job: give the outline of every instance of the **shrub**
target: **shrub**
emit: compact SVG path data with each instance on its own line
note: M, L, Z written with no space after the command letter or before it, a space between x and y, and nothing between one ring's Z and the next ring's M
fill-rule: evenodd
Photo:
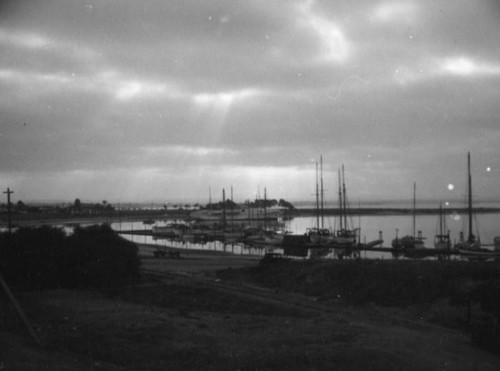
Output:
M62 229L53 227L21 228L9 235L6 233L0 234L0 269L6 280L12 287L21 290L30 290L56 288L62 287L67 288L99 287L136 282L139 278L139 262L137 245L122 238L107 225L101 225L84 228L76 227L72 235L67 236Z

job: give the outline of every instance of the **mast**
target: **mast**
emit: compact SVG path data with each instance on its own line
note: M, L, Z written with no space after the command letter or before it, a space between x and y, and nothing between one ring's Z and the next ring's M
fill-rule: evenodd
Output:
M225 194L225 190L223 187L222 191L223 205L222 204L223 210L223 215L222 213L223 219L223 228L227 227L226 226L226 209Z
M473 242L474 238L473 237L472 207L472 190L471 169L471 165L470 152L468 152L468 226L469 230L468 239L469 242Z
M209 208L211 212L212 209L212 203L211 192L211 188L209 185Z
M347 229L347 207L346 192L345 181L344 166L342 163L342 184L343 190L342 188L343 196L343 205L344 223L344 228Z
M320 157L320 173L321 179L320 177L321 185L321 228L324 228L324 197L323 178L323 169L322 154Z
M320 228L319 217L319 199L318 180L318 164L316 161L316 220L316 225L318 229Z
M416 182L414 182L413 199L413 237L417 236L416 235Z
M442 240L443 232L443 212L442 203L440 203L440 207L439 228L439 235L440 235L439 239Z
M264 231L268 230L267 229L267 191L265 187L264 189Z
M339 213L340 227L340 231L342 231L343 227L343 221L342 202L342 194L341 183L341 179L340 168L338 171L338 172L339 192L338 190L339 204Z
M231 230L234 231L234 213L233 204L234 206L233 199L233 187L231 184Z

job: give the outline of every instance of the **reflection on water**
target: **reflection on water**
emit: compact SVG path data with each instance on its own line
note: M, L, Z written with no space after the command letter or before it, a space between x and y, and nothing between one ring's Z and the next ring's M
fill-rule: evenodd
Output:
M349 225L355 228L360 228L360 234L361 242L369 242L378 239L381 231L384 240L383 247L390 247L392 239L396 237L396 230L400 237L413 233L413 220L411 215L371 215L369 216L354 216L349 219ZM259 246L255 247L244 245L240 243L226 244L216 241L203 244L160 239L156 240L146 235L134 235L122 234L123 237L136 243L141 243L155 245L159 248L172 247L178 248L215 251L246 255L262 255L266 252L265 248ZM500 236L500 213L483 213L476 216L473 225L475 234L480 237L483 246L492 246L494 237ZM434 243L434 236L439 232L439 215L417 215L416 220L416 231L422 231L426 247L432 248ZM110 223L111 227L118 232L127 230L141 231L151 231L153 225L162 226L174 220L167 221L163 220L150 224L145 224L141 221L123 221ZM466 231L466 218L459 214L450 211L446 218L446 224L451 236L452 245L458 240L460 231ZM304 234L308 228L316 227L317 219L313 217L298 217L285 221L285 229L295 234ZM362 258L392 259L392 253L365 251L360 254ZM334 230L338 227L338 217L330 216L324 216L324 227ZM56 225L62 228L68 233L72 233L72 227L63 225ZM80 223L81 228L96 223Z
M377 216L371 215L358 217L354 216L349 220L349 224L355 228L360 228L360 234L361 242L369 242L378 239L381 231L384 240L383 247L390 247L392 239L396 237L396 232L401 236L413 233L413 219L411 215L389 215ZM137 243L153 244L160 247L168 246L186 249L201 249L247 255L263 255L266 251L261 247L251 247L240 244L230 244L226 245L217 241L204 244L164 240L155 240L151 236L131 235L122 235L128 239ZM483 245L492 245L494 236L500 235L500 213L486 213L477 215L474 222L475 233L480 237ZM434 236L439 233L439 215L417 215L416 220L416 230L421 231L424 238L426 247L432 248L434 243ZM285 229L295 234L304 234L308 228L316 227L317 219L313 217L297 217L285 222ZM460 232L466 228L466 220L459 214L451 212L446 216L446 225L451 235L452 243L457 242ZM152 226L137 222L111 223L112 228L117 231L124 230L151 230ZM392 254L384 252L365 251L360 254L362 258L368 258L389 259L393 258ZM338 227L338 217L326 216L324 220L324 227L334 230ZM165 225L167 221L159 221L154 225Z

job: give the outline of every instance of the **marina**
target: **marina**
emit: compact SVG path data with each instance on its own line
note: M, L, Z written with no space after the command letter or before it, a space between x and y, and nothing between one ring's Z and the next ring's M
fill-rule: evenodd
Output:
M239 254L250 254L263 255L267 252L283 248L284 246L247 244L235 241L227 244L222 241L211 241L203 243L196 243L180 239L164 238L153 238L152 225L163 226L176 220L159 219L153 225L145 224L141 221L110 222L112 228L126 238L138 243L144 243L154 245L160 248L170 247L178 249L209 250L232 252ZM394 250L391 245L391 237L396 235L396 229L401 233L410 233L413 217L409 215L367 215L361 216L351 215L352 222L359 227L360 243L366 246L355 246L352 252L359 252L360 258L377 259L392 259ZM455 257L460 257L459 252L452 249L448 251L438 250L432 247L432 240L439 230L439 213L419 214L419 229L428 244L418 257L434 257L440 255ZM494 250L494 239L499 234L498 227L500 223L500 213L495 212L476 214L475 223L478 227L478 234L483 242L483 247ZM308 229L315 226L316 220L315 216L302 216L283 221L283 229L289 232L294 236L305 236ZM464 218L452 209L448 209L444 214L453 244L457 242L464 223ZM325 228L334 229L338 222L336 216L326 215L324 219ZM379 239L384 241L380 245L371 247L365 245L370 241ZM320 248L311 244L308 248Z
M338 207L334 216L325 214L325 193L323 181L323 158L316 166L315 216L299 217L287 217L284 209L274 209L272 213L267 211L268 205L265 188L263 202L237 206L232 199L232 188L230 203L226 202L224 189L222 193L222 202L216 210L212 209L211 197L208 209L192 212L187 221L166 221L164 225L156 225L153 220L143 221L143 229L122 229L121 224L118 228L122 235L141 236L152 239L159 249L173 247L173 243L193 243L203 251L209 243L209 249L215 249L217 244L221 245L223 251L234 250L235 244L241 253L250 249L260 255L271 253L293 258L357 258L428 258L449 259L453 257L464 257L468 259L495 259L500 257L500 239L498 235L499 212L488 214L489 223L481 240L481 230L473 208L472 191L471 158L467 153L467 206L458 211L451 208L443 209L443 205L429 213L420 211L417 231L417 207L416 182L413 183L413 203L410 215L393 211L395 215L386 215L382 208L377 215L362 216L360 212L355 222L347 197L344 166L338 170ZM384 236L392 230L396 231L389 248L384 242ZM428 236L432 236L433 245L424 245ZM404 224L411 217L411 233L407 232L409 223ZM431 229L431 214L435 229ZM155 256L165 255L163 251ZM465 240L464 231L468 234Z

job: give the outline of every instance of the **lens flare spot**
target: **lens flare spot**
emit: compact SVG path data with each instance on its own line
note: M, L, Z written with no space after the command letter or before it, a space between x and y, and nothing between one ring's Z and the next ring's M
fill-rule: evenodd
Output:
M487 167L486 170L488 172L492 171L491 170L491 167Z
M448 183L448 188L449 190L453 190L454 189L454 185L450 183L449 185Z

